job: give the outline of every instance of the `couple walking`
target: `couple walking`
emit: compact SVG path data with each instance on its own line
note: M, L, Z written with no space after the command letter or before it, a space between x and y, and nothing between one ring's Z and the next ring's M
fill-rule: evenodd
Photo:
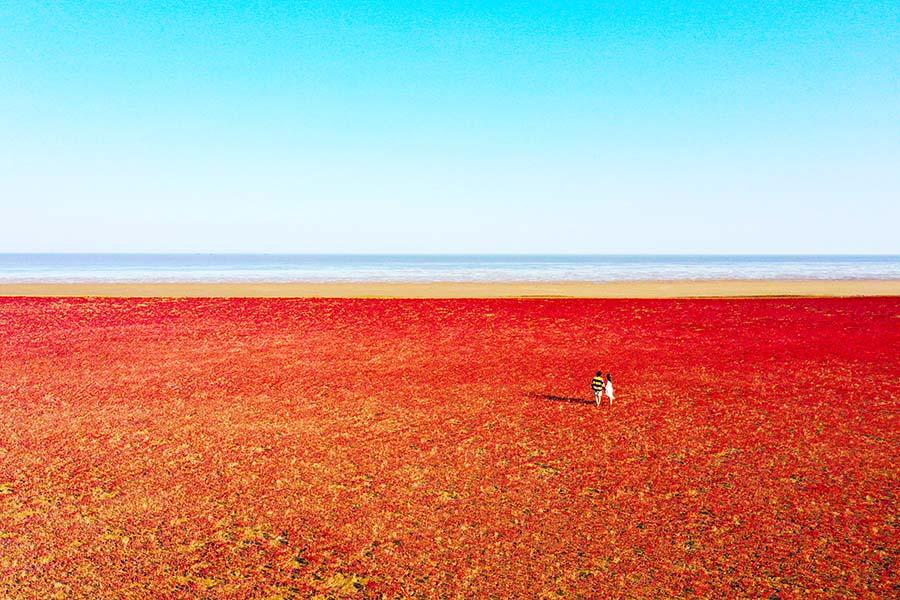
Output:
M592 380L591 387L594 392L597 405L599 407L601 403L604 392L609 399L611 407L615 397L611 373L607 373L604 382L604 377L601 371L598 370Z

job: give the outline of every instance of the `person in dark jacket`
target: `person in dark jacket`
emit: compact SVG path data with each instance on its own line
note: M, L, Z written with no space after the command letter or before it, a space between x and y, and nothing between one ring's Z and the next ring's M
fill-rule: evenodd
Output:
M603 394L605 387L605 383L604 378L602 372L598 370L593 378L591 383L591 387L593 391L595 396L595 400L598 407L600 406Z

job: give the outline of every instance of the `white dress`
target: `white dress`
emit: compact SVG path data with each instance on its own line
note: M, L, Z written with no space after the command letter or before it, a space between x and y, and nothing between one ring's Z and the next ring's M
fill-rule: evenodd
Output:
M611 380L607 380L605 388L605 392L607 396L608 396L610 400L614 400L615 396L614 395L614 391L613 384Z

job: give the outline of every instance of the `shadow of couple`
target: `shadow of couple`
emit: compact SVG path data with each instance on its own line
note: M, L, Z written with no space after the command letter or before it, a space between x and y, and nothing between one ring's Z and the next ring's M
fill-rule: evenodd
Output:
M546 400L550 401L571 403L578 404L596 405L595 400L576 397L563 396L552 394L531 392L526 395L531 398Z

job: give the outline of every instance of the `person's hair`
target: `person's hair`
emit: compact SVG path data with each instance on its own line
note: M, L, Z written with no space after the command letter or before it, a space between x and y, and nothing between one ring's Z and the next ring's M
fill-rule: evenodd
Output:
M607 374L607 378L610 382L612 380L612 376L611 373L609 373Z
M601 376L602 378L602 371L598 370L596 374L597 376Z

